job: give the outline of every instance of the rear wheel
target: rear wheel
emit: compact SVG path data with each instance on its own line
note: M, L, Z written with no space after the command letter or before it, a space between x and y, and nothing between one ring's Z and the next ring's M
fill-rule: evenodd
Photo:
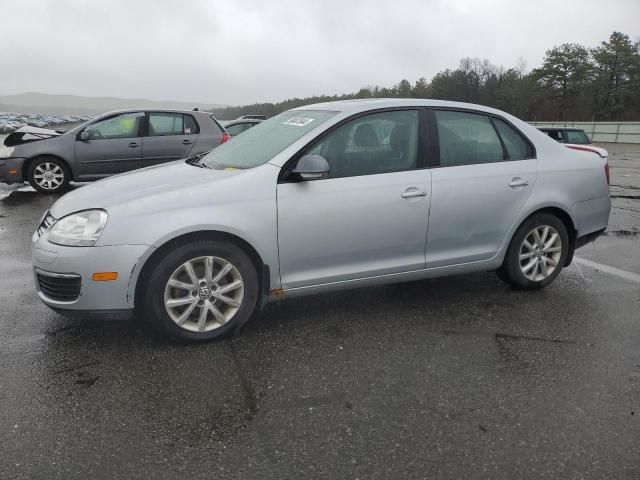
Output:
M29 165L28 176L28 180L32 187L40 192L47 193L57 193L67 189L70 181L70 170L64 161L54 157L42 157L35 160Z
M535 289L542 288L550 284L559 274L566 262L569 244L568 232L563 222L552 214L544 213L533 216L522 224L515 234L509 247L502 266L497 273L500 278L518 289Z
M181 246L159 259L147 276L143 300L144 312L154 327L162 333L178 339L197 341L211 340L235 331L244 325L254 311L259 291L258 275L250 258L237 246L224 242L204 240Z

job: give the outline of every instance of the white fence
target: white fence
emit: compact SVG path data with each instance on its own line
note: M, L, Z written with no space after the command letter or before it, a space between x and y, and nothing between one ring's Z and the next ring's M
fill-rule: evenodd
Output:
M640 122L530 122L530 124L539 127L573 127L583 129L593 142L612 143L629 143L640 144Z

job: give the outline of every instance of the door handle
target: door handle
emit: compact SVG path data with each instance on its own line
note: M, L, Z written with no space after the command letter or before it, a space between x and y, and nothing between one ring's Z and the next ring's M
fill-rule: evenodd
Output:
M400 197L405 198L422 197L427 195L426 191L417 190L413 189L408 189L402 193Z
M134 148L138 146L138 143L136 142L130 142L127 147Z
M184 145L187 145L192 144L192 141L186 139L182 141L183 146Z
M528 181L523 179L519 177L514 177L509 184L510 188L524 187L528 185L529 183Z

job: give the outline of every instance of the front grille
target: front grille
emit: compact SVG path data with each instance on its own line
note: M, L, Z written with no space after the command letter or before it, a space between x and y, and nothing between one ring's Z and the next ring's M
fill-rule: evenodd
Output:
M42 236L56 221L56 220L51 214L49 210L47 210L44 215L41 221L37 230L38 237Z
M81 288L81 277L78 275L65 275L49 274L38 272L37 277L39 285L41 291L47 298L58 301L67 302L75 301L79 297Z

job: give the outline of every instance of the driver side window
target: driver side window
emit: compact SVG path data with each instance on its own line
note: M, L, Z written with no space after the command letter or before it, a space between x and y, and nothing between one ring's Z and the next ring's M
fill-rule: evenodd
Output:
M105 120L97 122L89 126L86 130L89 136L89 140L128 138L134 138L139 136L140 129L144 118L144 112L137 112L135 113L128 113L109 118Z
M329 178L337 178L386 173L413 169L417 168L419 119L418 110L407 110L376 113L359 117L341 126L329 134L304 154L320 155L326 159L330 167Z

